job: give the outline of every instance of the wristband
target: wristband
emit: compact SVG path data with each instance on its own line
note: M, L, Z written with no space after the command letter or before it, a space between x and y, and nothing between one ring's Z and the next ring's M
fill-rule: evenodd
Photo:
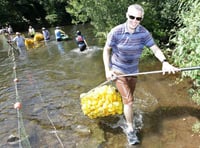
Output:
M168 62L165 58L162 62L162 63L167 62Z

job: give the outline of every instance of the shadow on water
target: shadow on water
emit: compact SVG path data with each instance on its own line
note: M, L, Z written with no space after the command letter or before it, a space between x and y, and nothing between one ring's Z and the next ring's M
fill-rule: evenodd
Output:
M157 108L155 111L148 113L147 112L144 116L144 122L150 126L151 128L148 129L148 131L157 133L161 132L158 130L162 129L162 126L163 120L170 119L183 118L187 116L189 116L197 118L199 121L200 119L200 109L191 107L180 106L176 107L166 106L165 106Z
M64 54L65 54L63 42L57 42L58 50L62 56L63 53Z

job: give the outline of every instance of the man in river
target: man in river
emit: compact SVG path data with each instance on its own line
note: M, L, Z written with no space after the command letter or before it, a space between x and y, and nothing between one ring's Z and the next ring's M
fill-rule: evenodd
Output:
M26 54L26 49L25 45L24 41L25 43L25 39L22 35L21 37L21 33L17 32L16 31L16 35L11 41L16 43L20 54L20 56L25 56Z
M50 34L48 30L44 27L42 27L42 31L44 38L45 42L46 41L50 40Z
M61 29L61 28L57 26L54 32L55 32L56 41L62 41L63 40L62 37L66 35L64 31L62 30Z
M136 76L131 76L117 77L120 75L133 74L139 71L138 67L139 61L142 51L145 46L151 49L155 56L162 64L162 68L163 74L167 73L174 73L179 70L167 62L166 58L159 47L157 46L148 30L141 25L140 23L144 17L144 10L141 6L137 4L129 5L126 15L127 21L123 24L121 24L113 28L108 34L106 43L104 47L103 54L103 60L105 68L105 75L108 80L114 80L117 88L122 96L124 107L124 114L126 121L125 127L122 127L127 137L129 145L139 144L140 142L136 134L136 130L134 129L133 118L133 106L134 96L133 96L136 84L137 78Z

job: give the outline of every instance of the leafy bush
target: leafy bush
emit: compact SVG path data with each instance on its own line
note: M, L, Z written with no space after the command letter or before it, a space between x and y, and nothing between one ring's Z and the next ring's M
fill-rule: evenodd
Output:
M172 40L172 42L176 44L176 48L173 53L173 58L175 63L180 67L184 67L199 66L200 60L200 30L200 24L199 26L200 18L200 4L199 0L193 0L187 1L182 0L180 7L181 8L178 14L180 19L179 18L178 22L180 25L180 27L176 33L176 35ZM193 101L200 105L200 74L199 70L193 71L182 72L182 77L190 77L193 81L193 87L189 91L192 97L191 97ZM193 127L193 131L196 132L200 132L200 124L198 121Z
M52 15L47 15L45 18L49 24L54 24L58 22L58 18L57 14L50 14Z
M200 135L200 122L196 122L192 127L192 131L195 133L199 133Z
M176 33L176 37L171 40L176 44L176 48L173 53L174 62L180 67L185 67L198 66L200 62L200 34L200 24L199 26L200 18L200 2L197 0L193 0L182 3L182 7L180 11L179 12L180 18L179 22L181 26ZM194 79L194 89L199 90L196 88L200 87L200 82L199 84L200 78L200 74L198 70L197 71L193 70L195 71L189 71L181 73L183 77L190 77L193 81ZM197 99L198 100L194 102L199 102L200 97L195 97L200 95L199 91L193 91L195 100Z

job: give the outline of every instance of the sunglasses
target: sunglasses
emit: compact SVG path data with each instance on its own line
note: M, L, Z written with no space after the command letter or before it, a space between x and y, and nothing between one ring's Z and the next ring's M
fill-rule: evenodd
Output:
M129 15L129 18L132 20L136 19L137 21L141 21L142 19L142 17L137 17Z

